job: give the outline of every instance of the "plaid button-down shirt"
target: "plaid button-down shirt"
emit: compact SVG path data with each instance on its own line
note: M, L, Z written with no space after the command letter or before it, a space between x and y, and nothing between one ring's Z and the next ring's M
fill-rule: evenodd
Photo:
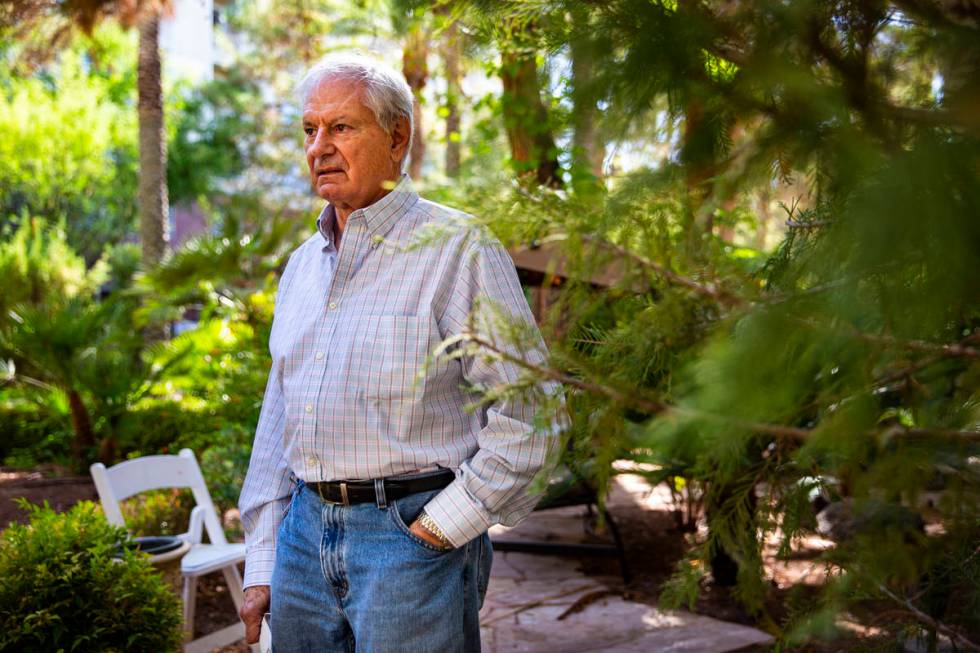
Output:
M428 358L439 343L473 326L471 312L485 306L533 326L533 319L510 257L499 242L472 226L465 215L419 197L405 175L395 188L375 204L350 214L338 249L333 243L334 211L328 204L317 221L318 231L292 253L279 285L270 342L273 361L254 442L250 464L239 502L247 544L245 587L271 583L277 533L294 486L293 475L305 481L372 479L445 467L454 471L457 478L424 507L453 544L459 547L497 523L513 525L532 510L535 500L526 490L554 447L554 431L536 433L532 427L537 407L531 396L504 398L477 410L467 409L478 397L477 390L516 381L522 371L515 365L478 356ZM540 341L526 357L540 361L545 351ZM433 228L442 232L437 238L417 237Z

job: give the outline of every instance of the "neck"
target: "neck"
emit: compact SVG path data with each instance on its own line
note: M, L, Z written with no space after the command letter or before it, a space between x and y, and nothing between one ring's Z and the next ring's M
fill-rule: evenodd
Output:
M339 238L345 227L350 214L356 210L370 206L388 194L398 182L401 176L400 172L396 172L394 177L389 179L385 180L379 190L371 199L356 206L344 203L338 203L334 204L336 219L338 242ZM388 188L389 184L392 188Z

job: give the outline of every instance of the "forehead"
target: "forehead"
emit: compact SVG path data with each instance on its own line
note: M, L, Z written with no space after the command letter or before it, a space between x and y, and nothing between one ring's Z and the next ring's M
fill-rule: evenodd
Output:
M351 80L329 78L319 82L309 93L302 107L304 120L328 120L332 117L342 114L363 119L374 120L373 112L363 104L363 89L361 85Z

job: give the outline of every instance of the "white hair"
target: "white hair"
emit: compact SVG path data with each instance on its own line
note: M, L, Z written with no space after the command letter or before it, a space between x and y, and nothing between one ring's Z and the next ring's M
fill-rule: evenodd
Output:
M296 87L296 94L301 108L305 105L311 93L324 81L338 79L353 81L362 87L364 105L371 110L380 126L390 135L399 119L404 118L408 121L409 140L400 165L402 172L406 171L414 134L413 93L403 74L381 61L358 53L335 53L324 56L308 70Z

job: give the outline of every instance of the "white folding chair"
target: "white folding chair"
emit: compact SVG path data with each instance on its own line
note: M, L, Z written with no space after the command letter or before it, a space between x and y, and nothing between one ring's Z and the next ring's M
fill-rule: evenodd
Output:
M158 455L129 460L107 468L101 463L91 464L90 469L105 515L110 523L120 526L125 525L119 502L141 492L165 488L191 488L196 505L191 511L189 530L178 536L191 544L191 550L180 560L183 579L183 610L185 641L185 652L210 651L217 647L226 645L244 637L244 626L241 621L192 642L197 580L201 576L218 570L222 571L237 612L241 607L243 599L242 580L236 565L245 559L245 544L228 543L193 450L184 448L176 455ZM206 529L210 543L202 544L202 529Z

